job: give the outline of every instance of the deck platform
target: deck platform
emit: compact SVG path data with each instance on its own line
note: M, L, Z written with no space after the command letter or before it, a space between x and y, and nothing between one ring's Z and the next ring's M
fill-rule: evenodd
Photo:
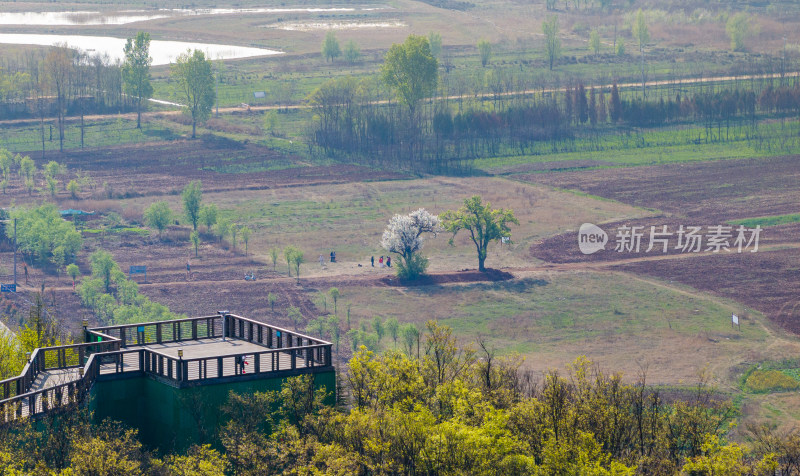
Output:
M85 343L72 345L35 349L21 376L0 381L0 423L21 417L41 414L65 404L82 400L96 382L123 378L146 377L175 388L179 388L270 378L277 378L309 372L332 372L331 343L236 315L223 313L218 315L158 322L85 329Z

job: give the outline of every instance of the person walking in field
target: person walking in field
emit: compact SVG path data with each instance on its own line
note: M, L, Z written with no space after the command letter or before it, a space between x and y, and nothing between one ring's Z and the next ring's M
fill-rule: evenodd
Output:
M24 273L25 280L25 284L28 285L28 271L27 264L25 263L23 263Z
M371 266L374 267L374 261L375 263L374 257L375 256L371 256Z
M319 264L320 262L320 266L324 268L324 258L322 254L320 254L318 258Z
M190 281L191 277L190 261L188 259L186 264L187 276L187 281Z
M386 264L390 269L391 265L391 257L389 256L387 256Z
M384 267L384 261L383 256L380 256L379 261L379 267L382 268Z

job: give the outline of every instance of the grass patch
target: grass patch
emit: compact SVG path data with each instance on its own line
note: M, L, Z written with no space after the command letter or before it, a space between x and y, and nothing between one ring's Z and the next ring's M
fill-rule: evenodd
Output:
M109 233L121 235L126 234L132 234L142 236L149 236L152 232L148 229L137 227L114 227L112 228L89 228L81 230L83 233L92 234L98 234Z
M221 163L203 167L199 170L205 170L219 173L234 174L255 173L260 172L282 170L299 167L304 166L287 159L273 159L266 163Z
M153 142L177 139L181 137L159 121L143 122L141 130L136 128L136 120L108 118L94 121L86 121L84 140L84 147L107 147L123 144ZM42 148L40 124L33 122L11 125L4 125L0 130L0 144L14 152L23 152L40 151ZM65 126L64 150L81 148L81 138L80 121L70 117ZM44 146L46 151L59 151L58 129L56 124L45 122L45 141Z
M796 223L800 222L800 213L795 213L793 214L777 215L751 218L734 220L729 221L728 223L734 225L742 225L749 228L753 228L757 226L767 227L768 226L773 226Z
M749 139L745 129L732 130L728 141L706 143L700 140L704 133L704 128L692 126L681 128L670 127L647 129L625 133L614 130L600 130L600 136L579 138L570 142L554 146L549 143L539 143L531 154L502 156L474 160L474 168L491 173L515 173L519 167L530 164L558 163L557 171L564 171L686 163L714 160L765 157L796 153L800 153L800 141L781 139L796 131L800 124L796 121L788 121L784 124L776 123L762 123L757 127L765 139L759 142ZM597 165L586 166L577 161L598 161ZM525 173L546 172L550 170L524 170ZM575 160L575 168L568 165Z

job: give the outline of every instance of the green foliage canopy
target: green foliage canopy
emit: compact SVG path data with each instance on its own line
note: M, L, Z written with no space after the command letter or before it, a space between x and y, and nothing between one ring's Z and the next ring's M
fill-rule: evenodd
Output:
M465 200L463 207L455 211L448 211L441 215L443 227L455 236L461 229L469 231L471 239L475 245L477 251L480 271L485 271L485 263L489 243L504 238L510 238L511 234L509 224L519 225L519 221L515 217L512 210L500 209L492 209L490 203L483 204L481 196L475 195ZM453 240L449 241L452 245Z
M182 191L182 198L185 216L192 223L194 232L196 231L200 215L200 210L202 198L202 185L199 180L190 182Z
M335 35L334 31L329 31L326 35L322 47L322 54L324 58L328 61L332 61L341 55L341 49L338 40Z
M381 69L381 76L385 84L395 90L398 99L410 109L412 116L419 102L436 91L438 80L438 61L433 55L427 38L422 36L410 35L403 44L394 44L387 53Z
M555 62L561 54L561 40L559 36L559 29L558 18L555 14L542 21L542 31L545 36L546 46L546 51L549 62L549 69L552 71Z
M152 63L152 59L149 54L150 40L150 34L145 32L138 32L134 38L128 38L124 47L124 53L125 57L122 67L123 89L126 93L136 98L137 110L137 128L141 128L141 114L143 101L151 97L153 93L153 88L150 82L150 68Z
M192 119L192 138L196 138L196 128L197 122L205 121L210 115L215 98L214 81L211 62L201 50L188 51L180 55L172 66L171 75L180 85L181 100L185 102L185 109Z
M11 212L11 218L17 218L17 236L18 248L21 252L33 257L42 262L50 262L61 268L80 250L83 242L80 233L76 231L73 223L63 219L54 204L44 204L36 208L30 209L17 209ZM4 231L9 239L13 239L14 226L6 226Z
M145 211L143 215L144 221L146 225L157 230L159 235L160 236L173 220L173 214L171 209L166 201L159 201L150 205Z

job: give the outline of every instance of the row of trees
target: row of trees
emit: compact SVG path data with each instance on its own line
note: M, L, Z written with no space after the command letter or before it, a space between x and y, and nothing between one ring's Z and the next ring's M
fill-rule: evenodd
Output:
M371 163L396 167L444 172L459 168L476 158L535 153L544 144L553 149L569 145L577 137L596 137L600 133L616 133L623 129L697 123L705 125L705 141L722 141L729 138L721 129L732 125L749 127L748 135L758 136L757 119L774 114L796 114L800 91L796 82L784 82L779 86L774 85L772 79L743 81L727 86L700 85L688 88L661 88L658 96L651 94L646 97L632 93L623 94L616 85L588 86L580 82L526 93L519 92L525 85L508 70L498 70L487 73L488 97L466 108L451 97L444 97L427 103L423 101L435 87L437 74L435 64L423 62L422 58L431 58L423 45L425 38L417 37L388 56L383 68L385 85L394 90L399 104L389 105L379 102L380 95L371 83L350 78L338 78L323 85L311 96L317 120L313 125L310 141L327 154L360 158Z
M63 151L65 122L67 115L79 115L81 120L81 148L83 144L85 127L84 115L90 113L120 112L134 108L137 113L137 128L141 128L141 114L153 92L150 69L153 61L149 53L151 39L149 33L141 32L128 39L124 47L124 61L112 62L108 56L93 55L62 44L52 47L43 54L33 52L18 56L5 58L0 74L0 111L0 117L10 118L29 115L39 117L41 128L42 156L45 152L45 138L44 119L54 115L57 120L60 151ZM179 84L180 100L184 102L186 111L192 118L192 138L196 136L196 124L207 119L215 99L211 63L202 51L196 50L181 54L172 66L171 75Z
M84 412L69 412L60 420L45 419L34 426L24 418L0 431L0 461L11 474L69 468L76 474L113 475L161 474L166 475L360 474L441 475L476 474L561 475L576 474L597 476L698 474L768 476L798 474L798 435L778 436L767 428L755 427L748 430L752 443L745 446L726 440L727 430L734 425L734 406L702 378L692 390L679 396L648 386L646 369L632 385L617 374L608 374L581 357L564 372L550 371L541 380L521 369L522 359L514 355L502 357L483 339L476 347L458 345L449 328L429 322L416 350L376 354L362 347L350 360L337 407L329 406L331 390L315 384L313 375L288 378L278 391L245 395L231 394L225 407L222 428L199 428L198 433L219 444L220 451L206 446L194 447L184 454L167 454L158 459L143 450L134 432L110 423L93 427Z
M362 55L359 47L353 40L349 40L342 49L336 36L333 31L329 31L326 35L322 45L322 55L326 60L332 62L341 56L348 63L353 64L359 61Z
M229 219L219 218L219 209L214 203L202 205L202 183L198 181L191 181L183 190L181 194L184 216L191 224L193 228L190 238L195 250L195 256L197 256L200 242L200 234L197 225L204 225L208 234L216 233L220 240L224 240L230 237L234 250L240 238L245 246L245 254L247 254L249 242L253 232L248 226L231 223ZM175 221L176 215L166 201L159 201L151 204L143 213L143 222L150 228L157 230L159 237Z
M84 139L84 115L90 113L120 112L135 107L138 114L137 127L141 127L141 112L145 101L152 96L153 89L150 83L150 67L152 60L149 56L150 35L141 31L136 37L128 39L124 48L125 62L113 61L108 57L71 48L66 44L56 45L43 54L30 52L22 56L4 58L4 72L0 70L0 84L4 85L1 91L0 103L5 109L0 115L7 118L30 115L39 117L43 157L45 148L44 118L55 115L57 120L59 147L63 152L65 121L66 115L79 115L81 119L81 147Z
M44 165L41 171L37 170L34 160L27 156L12 153L6 149L0 147L0 189L4 195L15 176L28 192L30 196L37 188L37 173L41 172L41 177L45 186L41 191L55 197L58 191L58 185L60 180L64 190L69 191L72 197L76 199L79 188L78 181L72 179L68 184L66 179L68 171L66 165L51 160Z
M44 143L44 118L55 116L57 120L60 144L63 149L63 136L65 115L81 115L92 113L115 112L129 109L134 103L131 97L124 94L122 66L108 57L76 50L61 44L44 51L31 50L19 55L4 55L0 72L0 117L6 118L23 117L37 117L41 119L41 138Z

